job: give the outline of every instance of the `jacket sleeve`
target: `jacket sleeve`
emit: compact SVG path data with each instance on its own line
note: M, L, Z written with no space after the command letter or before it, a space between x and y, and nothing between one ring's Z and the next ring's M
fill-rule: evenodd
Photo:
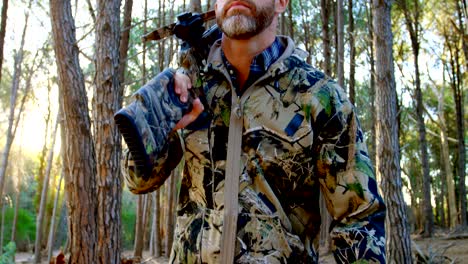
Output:
M123 171L128 188L134 193L139 194L146 193L155 190L160 187L169 176L181 159L182 155L182 149L178 134L173 129L184 114L190 110L190 103L184 103L180 101L177 95L174 91L174 70L170 69L166 69L135 92L134 97L134 101L130 105L119 111L119 115L123 116L132 121L125 123L124 131L128 132L123 136L131 152L138 159L136 165L131 154L127 154L124 158L124 170ZM130 130L130 135L127 130Z
M385 231L384 226L386 209L383 201L378 192L373 166L368 155L361 129L353 107L343 90L334 81L329 81L320 87L312 91L312 105L311 122L313 123L315 136L313 148L315 159L315 173L319 176L320 185L326 201L327 208L334 219L330 228L332 243L332 249L335 259L339 263L352 263L362 259L374 263L385 263Z
M167 178L168 178L179 163L183 155L181 143L177 132L172 132L169 136L168 143L158 157L153 166L151 176L147 178L137 176L135 172L135 167L130 153L127 151L123 154L122 171L126 184L130 191L135 194L143 194L151 192L162 186Z

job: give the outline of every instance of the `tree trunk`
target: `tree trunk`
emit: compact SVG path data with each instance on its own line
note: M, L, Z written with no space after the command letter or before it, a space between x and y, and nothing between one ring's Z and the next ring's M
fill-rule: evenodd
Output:
M163 40L159 41L158 41L157 45L158 49L158 67L159 67L158 71L160 72L164 69L165 65L164 64L164 60L165 56L164 56L166 48L165 49L166 39ZM161 18L157 20L157 26L159 27L163 27L161 26L165 25L166 19L165 0L159 0L158 11L158 17Z
M165 257L169 257L170 255L171 250L172 246L172 241L171 232L173 228L171 220L172 219L173 209L171 205L172 205L172 199L173 195L172 190L172 186L174 179L174 175L175 171L173 171L171 176L170 176L166 182L166 193L167 205L165 223L166 236L165 239L166 241L165 246L166 244L165 253Z
M62 156L66 169L65 182L70 222L68 240L70 244L70 252L69 263L97 263L96 249L97 245L97 214L96 167L94 146L91 134L91 124L89 115L87 98L83 73L79 63L79 52L76 42L76 35L74 22L71 11L70 1L50 0L50 11L54 44L59 80L59 97L64 123L62 129L65 139L62 143L65 147Z
M344 17L343 4L343 0L337 0L336 3L337 4L336 8L336 18L337 26L336 24L337 38L337 74L338 84L346 90L344 84L345 80L344 79Z
M44 142L41 153L39 159L39 165L37 171L37 176L36 178L38 183L37 186L36 193L36 197L37 201L40 201L41 197L40 196L42 192L43 186L43 181L45 173L46 163L47 152L49 133L49 128L51 121L51 113L50 104L51 106L50 97L50 88L48 92L48 97L49 101L48 106L47 113L45 117L45 123ZM38 205L39 207L38 202L36 206L36 211L38 212L39 210Z
M392 48L393 38L391 28L391 0L374 0L373 5L374 47L376 51L376 82L378 89L376 89L377 129L376 128L377 148L377 158L376 163L377 175L380 175L381 183L385 201L387 207L386 228L386 246L387 254L386 256L388 263L412 263L410 233L408 229L406 208L402 192L402 184L400 172L399 155L399 147L398 134L395 83L393 65L393 55Z
M350 61L349 65L350 69L349 76L349 97L352 104L355 104L355 82L356 54L356 50L354 34L355 34L354 29L354 23L353 4L353 0L348 0L348 20L349 18L348 27L349 42L350 50Z
M323 51L324 61L322 67L324 70L326 75L331 76L332 71L331 66L331 49L330 32L329 28L330 8L329 0L320 0L321 6L322 28Z
M97 5L96 28L96 37L95 41L96 51L96 73L94 89L93 111L94 123L94 136L96 155L98 187L98 234L97 255L99 263L119 263L121 251L121 212L122 186L120 172L121 148L121 138L113 119L114 114L122 105L122 91L119 80L120 7L120 0L98 0Z
M57 130L58 130L59 118L60 118L58 113L54 130L52 136L52 140L48 155L46 171L44 176L43 187L41 195L40 203L39 212L36 218L36 235L35 248L34 263L41 263L42 239L42 232L44 220L45 212L47 205L47 199L49 183L50 176L53 163L54 152L54 148Z
M58 203L60 195L62 181L64 176L64 172L62 171L57 187L56 195L54 201L53 211L52 213L50 226L48 240L48 245L47 249L48 249L47 259L47 263L50 263L52 256L54 246L55 228L55 224L56 214L58 206Z
M177 166L175 170L172 172L172 176L171 184L169 185L171 189L171 194L168 201L170 208L169 213L167 216L169 220L168 221L168 233L167 235L169 243L169 252L170 254L172 248L172 244L174 240L174 233L176 217L176 213L177 213L175 209L177 206L178 196L177 187L177 183L180 179L180 177L182 174L181 170L182 168L181 166Z
M21 43L19 49L14 58L14 64L13 81L11 87L10 102L10 106L8 120L8 127L6 131L6 142L2 153L0 167L0 197L3 197L3 191L10 152L16 132L16 128L19 121L20 113L19 113L15 123L15 115L17 99L20 82L20 78L22 73L22 69L24 46L26 37L26 33L28 25L29 15L29 11L27 11L25 17L25 23L22 34ZM31 3L32 1L29 2L28 10L30 10ZM0 199L0 208L3 201L3 199Z
M148 228L150 227L150 223L152 207L153 200L151 194L147 194L146 197L146 201L144 213L144 220L143 224L144 226L144 230L143 237L144 235L143 244L143 249L149 249L149 242L151 233L147 231L152 229Z
M160 257L161 255L161 246L160 225L160 210L161 212L160 205L159 190L156 190L153 194L153 201L154 199L153 208L153 219L152 236L153 246L151 247L153 250L152 255L156 257Z
M449 227L452 229L456 227L458 218L457 215L457 210L455 194L455 188L454 179L450 162L448 138L446 120L445 122L444 103L444 86L442 86L441 91L436 91L435 86L433 92L437 95L438 99L438 114L440 129L441 151L441 162L443 169L442 170L446 177L445 181L447 185L448 203L447 202L450 218Z
M202 11L201 4L201 0L190 0L190 11L192 12L201 13Z
M406 4L406 0L398 1L398 2L402 9L405 17L405 23L410 36L413 54L415 71L415 86L416 112L419 136L419 143L423 175L423 202L425 225L424 236L429 237L433 236L434 220L431 202L431 189L429 163L426 134L426 129L424 119L424 110L420 78L419 65L418 58L419 60L419 49L420 45L419 40L419 22L420 12L418 4L418 1L414 1L414 16L411 15L411 11Z
M124 10L124 14L120 44L119 49L119 56L120 60L119 71L120 92L123 96L124 87L123 85L125 81L125 74L127 62L129 43L132 14L133 4L133 0L125 0Z
M466 183L466 173L465 169L466 167L465 136L464 110L463 103L465 98L462 87L465 87L461 84L453 90L454 97L456 105L457 136L458 140L457 148L458 152L458 158L457 169L459 176L460 215L460 223L462 227L466 227L468 224L467 216ZM461 11L461 1L457 1L457 6L459 26L463 35L461 36L465 41L462 40L462 47L465 57L465 64L468 69L468 44L466 40L468 36L467 28L464 27L463 20L466 24L467 16L466 1L463 2L463 7L466 12ZM464 82L460 79L460 83ZM464 13L464 19L462 18Z
M310 30L310 26L308 22L306 20L308 16L306 12L306 8L304 7L304 3L303 1L299 1L299 7L300 5L302 23L303 27L304 43L304 47L307 52L309 52L309 56L307 56L307 63L311 64L311 58L310 53L312 46L311 42L310 44L311 37Z
M15 208L14 215L11 232L11 241L15 242L16 244L16 234L18 215L20 203L20 199L21 187L22 176L19 171L19 168L18 170L18 176L17 174L18 180L17 187L17 191L15 199Z
M2 212L1 216L0 229L0 256L3 252L3 245L4 235L5 219L6 203L4 202L2 202L0 210ZM1 200L5 200L8 198L6 197L2 197Z
M289 31L289 35L293 40L294 38L295 33L294 30L294 26L293 13L293 9L292 2L294 1L289 1L288 6L288 11Z
M371 141L370 148L370 156L374 164L376 164L376 121L375 93L376 89L375 78L376 75L375 70L375 54L373 42L374 35L373 22L373 12L374 14L372 2L371 0L367 9L368 27L369 36L367 43L369 48L369 52L370 62L369 60L370 68L370 83L369 92L371 108L371 128L370 135L371 133L370 140ZM377 178L377 181L380 182L380 178Z
M144 222L145 210L147 198L147 194L143 195L139 195L138 198L137 211L137 215L135 227L135 237L134 252L134 256L137 260L138 261L142 259L143 245L143 241L145 230Z
M3 0L1 15L0 34L0 82L2 78L2 71L1 71L3 63L4 55L4 44L6 32L7 17L8 5L9 0Z
M326 75L331 76L332 72L331 59L331 48L330 31L329 27L331 12L331 0L320 0L321 6L322 29L323 51L324 61L322 67L324 70ZM331 241L329 232L328 228L330 225L332 220L330 215L327 210L324 201L320 205L321 217L321 234L320 232L321 244L325 246L325 251L328 253L330 250Z

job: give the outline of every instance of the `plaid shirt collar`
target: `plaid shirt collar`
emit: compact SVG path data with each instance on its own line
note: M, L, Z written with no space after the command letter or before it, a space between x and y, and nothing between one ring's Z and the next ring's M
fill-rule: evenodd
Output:
M285 49L278 37L276 37L272 45L267 48L261 53L254 57L250 66L249 76L244 86L244 87L248 87L251 85L266 72L271 65L278 59ZM221 50L221 54L224 64L228 71L232 82L235 88L238 95L239 95L246 89L241 89L238 84L237 79L236 70L229 62L226 58L223 52Z

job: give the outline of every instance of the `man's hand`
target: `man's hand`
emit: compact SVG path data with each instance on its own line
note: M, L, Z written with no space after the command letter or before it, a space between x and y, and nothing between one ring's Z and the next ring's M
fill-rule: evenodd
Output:
M190 78L186 75L182 73L176 72L174 76L174 85L175 93L179 95L179 98L182 103L186 103L188 99L189 94L188 90L192 88L192 84ZM191 123L203 112L204 108L199 98L193 99L193 104L191 112L185 114L182 118L176 125L173 130L177 130L185 127Z

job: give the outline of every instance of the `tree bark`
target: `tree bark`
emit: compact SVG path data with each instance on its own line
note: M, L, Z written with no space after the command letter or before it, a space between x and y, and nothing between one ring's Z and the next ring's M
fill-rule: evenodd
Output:
M121 149L121 138L113 119L114 114L122 105L122 91L120 87L119 74L120 10L120 0L97 0L96 30L96 37L95 41L96 51L96 73L94 89L93 109L94 125L94 136L96 155L98 187L97 191L98 203L98 234L97 255L99 263L119 263L121 251L121 234L120 230L121 222L121 211L122 187L120 171Z
M70 245L70 252L69 263L97 263L96 249L97 245L97 214L96 167L94 146L91 134L91 124L89 115L88 104L83 73L80 67L78 47L76 41L76 35L74 22L71 11L70 1L50 0L50 11L54 44L59 80L59 97L64 123L62 130L64 134L64 142L65 148L62 154L66 168L65 183L67 196L69 219L69 230L68 241Z
M410 233L408 229L406 208L402 192L402 187L401 174L399 160L399 147L397 117L395 84L393 64L393 53L392 48L393 38L391 28L391 0L373 0L373 9L374 47L376 51L376 82L378 89L376 89L377 123L376 136L377 140L377 158L376 163L377 173L382 181L381 183L385 201L387 207L386 228L386 246L387 254L386 256L388 263L412 263Z

